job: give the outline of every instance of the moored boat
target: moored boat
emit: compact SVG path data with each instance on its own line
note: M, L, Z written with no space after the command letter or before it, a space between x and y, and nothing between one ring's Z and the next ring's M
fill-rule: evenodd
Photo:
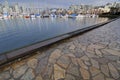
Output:
M2 15L3 19L8 19L9 14L7 13L3 13L3 17Z
M26 18L30 18L30 15L29 14L25 14L24 17Z
M68 18L76 18L78 15L74 13L74 14L69 15Z
M61 17L63 18L68 18L69 16L70 15L66 14Z
M85 15L79 14L75 17L78 18L83 18L87 16Z
M30 18L36 18L35 15L36 14L30 14Z
M36 19L37 18L40 18L42 16L39 14L35 14Z
M57 15L53 13L49 15L51 16L49 17L53 17L56 18L57 16Z

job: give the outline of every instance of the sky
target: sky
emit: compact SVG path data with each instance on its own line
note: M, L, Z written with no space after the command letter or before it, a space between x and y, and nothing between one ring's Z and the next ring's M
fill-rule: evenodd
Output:
M35 7L42 7L40 8L44 7L48 8L46 7L50 8L48 7L57 8L55 7L59 8L58 7L64 8L65 7L66 8L70 6L72 4L78 5L81 4L98 5L103 5L107 3L120 2L120 0L7 0L8 2L13 4L16 3L20 3L18 4L27 6L31 5ZM6 0L0 0L0 3L2 3Z

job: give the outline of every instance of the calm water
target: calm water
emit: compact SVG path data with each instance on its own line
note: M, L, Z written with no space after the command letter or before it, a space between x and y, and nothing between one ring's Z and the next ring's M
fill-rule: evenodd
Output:
M88 27L88 26L103 22L107 21L109 19L105 18L93 18L77 19L68 19L56 18L52 18L36 19L26 19L20 18L18 19L12 19L4 20L0 20L0 53L6 52L19 48L21 48L28 45L45 40L51 38L52 38L59 35L67 33L73 31L83 28Z

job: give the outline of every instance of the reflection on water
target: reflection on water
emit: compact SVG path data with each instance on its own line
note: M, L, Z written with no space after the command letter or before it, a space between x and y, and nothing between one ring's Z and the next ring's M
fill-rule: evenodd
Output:
M48 39L53 37L67 33L73 31L83 28L88 27L88 26L103 22L107 21L109 19L105 18L89 18L73 19L69 19L65 18L67 19L59 18L52 18L32 19L14 18L16 19L0 20L0 53L1 53L15 49L23 47L34 43Z

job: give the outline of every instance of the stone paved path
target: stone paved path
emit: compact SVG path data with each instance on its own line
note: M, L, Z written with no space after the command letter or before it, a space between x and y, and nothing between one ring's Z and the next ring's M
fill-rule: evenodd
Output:
M120 80L120 31L120 19L119 19L115 21L99 28L86 33L69 39L64 40L50 46L43 48L36 52L35 53L34 55L24 59L18 61L14 61L14 62L7 65L7 67L0 69L0 80Z

